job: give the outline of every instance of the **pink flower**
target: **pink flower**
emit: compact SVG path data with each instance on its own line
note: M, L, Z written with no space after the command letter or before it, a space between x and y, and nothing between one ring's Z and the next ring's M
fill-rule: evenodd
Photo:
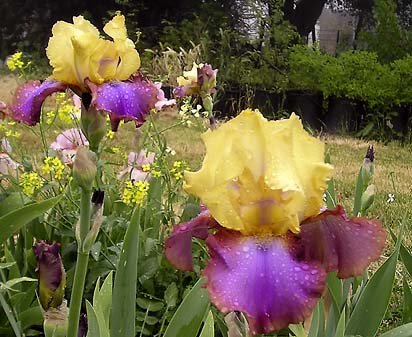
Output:
M155 82L154 84L158 90L157 99L157 103L156 101L155 106L156 110L161 111L164 107L176 105L176 100L174 99L169 99L165 98L165 94L163 90L161 88L162 84L159 82Z
M149 152L145 150L142 150L138 153L134 152L130 152L128 156L128 166L117 175L119 179L126 177L126 176L130 178L130 180L137 181L148 181L151 177L150 173L143 170L143 165L149 165L153 163L155 158L155 154L153 152Z
M16 171L20 165L12 159L11 158L7 153L0 153L0 173L3 175L7 175L11 173Z
M76 153L79 146L88 146L89 143L84 135L80 129L76 128L66 130L57 136L56 141L51 144L50 148L60 153L62 159L64 163L69 165L73 164L74 158Z

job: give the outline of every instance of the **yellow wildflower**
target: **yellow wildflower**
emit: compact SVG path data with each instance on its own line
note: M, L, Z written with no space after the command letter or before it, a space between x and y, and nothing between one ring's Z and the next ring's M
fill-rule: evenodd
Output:
M24 66L25 65L22 59L22 52L16 52L7 59L6 64L10 71L14 72L14 71L22 69Z
M149 172L151 169L151 165L149 164L143 164L142 166L142 170L145 172Z
M153 169L149 172L151 173L153 177L157 178L161 177L162 173L161 175L161 171L154 169Z
M44 165L42 166L42 170L43 174L52 174L55 179L60 180L63 178L64 166L64 165L59 158L55 157L46 157L44 161Z
M43 186L43 182L39 175L35 172L26 172L21 175L19 185L23 189L23 193L27 195L28 196L33 196L35 191L39 189Z
M181 180L183 177L183 171L189 169L188 165L183 161L176 161L173 163L173 167L170 171L176 180Z
M137 205L141 205L144 199L147 195L149 187L149 183L146 181L127 181L125 185L125 187L122 194L122 200L125 204L130 205L132 204Z
M108 130L106 134L106 137L109 139L113 139L115 134L112 130Z

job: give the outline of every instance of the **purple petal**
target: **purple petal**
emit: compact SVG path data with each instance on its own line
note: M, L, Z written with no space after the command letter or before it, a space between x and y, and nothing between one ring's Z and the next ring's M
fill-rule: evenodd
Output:
M198 68L198 78L197 82L199 86L201 91L205 93L214 93L215 91L216 83L217 69L213 70L212 66L209 64L204 64L203 68Z
M100 85L96 85L89 81L87 83L92 93L93 98L92 103L97 110L102 110L109 113L113 131L117 130L118 125L121 120L129 121L134 120L137 126L143 124L151 109L154 109L157 101L158 89L153 83L145 79L140 76L136 76L130 80L122 82L116 81L104 83Z
M16 92L11 105L9 108L11 112L12 118L18 121L23 122L29 125L34 125L40 121L40 114L42 105L45 99L54 92L63 91L67 88L67 85L54 80L45 80L44 82L36 81L29 81L18 88Z
M288 244L283 237L262 238L242 236L236 232L222 229L215 235L209 235L206 241L211 257L207 266L204 271L208 281L206 286L209 291L212 302L224 313L232 311L242 311L247 315L251 330L253 334L274 332L286 327L290 324L301 322L310 315L314 306L324 290L326 274L322 266L317 263L310 263L296 260L289 250Z
M369 220L362 218L354 218L348 219L343 208L339 205L334 211L325 211L316 217L310 218L301 224L301 231L297 237L299 242L300 250L299 254L302 259L306 261L317 261L323 264L327 271L338 271L339 278L345 278L353 276L361 275L366 267L372 262L379 259L381 253L385 246L386 234L379 221L375 220Z
M188 96L189 89L188 86L177 86L173 91L173 95L178 98L183 98L187 96Z
M215 221L208 210L203 210L198 216L187 222L175 226L171 235L165 240L165 254L170 263L176 268L183 271L193 271L192 243L192 237L199 238L205 240L208 236L208 229L216 225Z

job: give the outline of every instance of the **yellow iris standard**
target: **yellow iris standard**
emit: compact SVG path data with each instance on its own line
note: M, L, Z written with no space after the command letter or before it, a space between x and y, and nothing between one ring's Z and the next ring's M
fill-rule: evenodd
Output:
M299 118L293 114L287 119L275 121L267 121L258 110L244 110L235 118L213 131L208 131L201 136L206 148L206 155L201 169L196 172L185 172L185 187L186 191L200 198L221 226L238 231L245 235L280 235L290 231L297 233L301 222L308 217L318 215L323 204L323 194L326 188L326 182L331 176L333 168L324 162L324 144L319 140L305 131Z
M53 35L50 39L46 52L53 70L52 78L77 87L84 89L84 82L87 78L94 83L99 84L111 80L127 80L140 66L140 60L139 55L135 48L133 41L127 38L127 33L125 25L125 19L123 15L117 15L109 22L104 27L104 32L114 40L108 40L101 38L98 29L81 16L73 17L73 24L61 21L57 22L53 27L52 31Z

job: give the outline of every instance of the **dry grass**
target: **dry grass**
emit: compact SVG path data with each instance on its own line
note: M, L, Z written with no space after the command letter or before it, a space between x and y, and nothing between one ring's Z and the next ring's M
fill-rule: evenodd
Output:
M6 75L4 76L0 76L0 101L9 102L11 101L12 95L16 88L18 84L18 81L15 76L11 75Z

